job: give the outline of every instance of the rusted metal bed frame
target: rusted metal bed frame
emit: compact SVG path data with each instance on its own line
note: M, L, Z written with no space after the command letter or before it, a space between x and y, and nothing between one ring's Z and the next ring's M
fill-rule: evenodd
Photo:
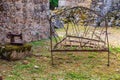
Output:
M108 65L107 63L108 67L110 63L110 53L109 48L108 31L107 33L108 29L107 21L105 17L103 17L96 12L90 9L84 7L78 6L80 7L75 7L65 10L61 10L63 11L59 12L55 15L51 16L50 21L50 33L51 55L52 64L54 64L53 60L54 60L53 56L54 56L53 52L107 52L108 54ZM59 20L64 22L64 27L60 29L62 30L65 30L63 31L59 31L59 29L55 29L53 25L53 23L56 19L60 19ZM97 24L97 19L99 20L100 17L101 21L102 22L104 23L103 27L98 27ZM63 32L64 36L61 33ZM81 29L82 28L84 29Z

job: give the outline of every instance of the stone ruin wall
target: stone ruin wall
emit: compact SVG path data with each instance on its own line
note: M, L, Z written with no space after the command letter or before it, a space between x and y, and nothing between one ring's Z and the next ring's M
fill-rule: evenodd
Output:
M64 1L65 2L64 5L60 4L63 6L73 7L76 6L81 6L88 7L89 9L91 1L92 0L58 0L60 1Z
M94 11L96 7L97 8L98 8L106 6L110 3L111 4L110 7L111 12L113 10L120 10L120 0L92 0L91 7Z
M49 9L49 0L0 0L0 29L0 43L7 42L9 41L6 36L7 33L10 32L18 34L18 33L22 33L24 41L28 42L32 41L36 41L44 38L48 38L49 36L49 23L47 14Z
M99 13L99 14L103 16L107 16L108 24L108 26L112 27L115 26L120 27L120 0L92 0L91 6L91 10L92 9Z
M120 0L58 0L61 1L65 1L64 7L65 6L70 6L68 7L78 6L82 6L90 8L90 5L93 9L96 8L99 4L100 3L102 2L104 4L101 4L105 6L107 1L110 2L108 1L112 2L111 8L115 9L113 8L117 9L115 8L120 8Z

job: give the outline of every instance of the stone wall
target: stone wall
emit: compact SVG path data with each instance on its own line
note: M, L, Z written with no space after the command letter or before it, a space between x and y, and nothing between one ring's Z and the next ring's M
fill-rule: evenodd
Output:
M92 0L91 7L91 9L95 10L97 12L101 15L103 16L107 16L108 24L108 26L112 26L110 27L115 26L119 26L120 28L120 0ZM102 20L99 20L99 22L102 22Z
M91 10L92 9L96 11L103 11L103 13L106 13L110 11L116 10L120 10L120 0L92 0L91 6Z
M59 0L59 7L64 6L71 6L69 7L75 6L76 2L76 0L75 1L73 0Z
M0 42L6 42L9 40L6 37L6 35L8 32L17 33L15 34L22 33L24 41L28 42L33 41L39 40L44 38L48 38L49 36L49 23L47 14L49 10L49 0L0 0L1 4L0 5L1 6L0 13L0 33L1 37L0 38Z
M91 0L59 0L59 4L60 8L62 6L70 6L68 7L80 6L89 7L91 2Z

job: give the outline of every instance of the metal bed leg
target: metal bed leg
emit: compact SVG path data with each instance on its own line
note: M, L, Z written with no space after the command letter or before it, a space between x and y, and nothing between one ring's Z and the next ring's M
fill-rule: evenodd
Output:
M108 62L107 66L110 66L110 51L108 51Z
M51 50L51 59L52 63L51 61L52 65L54 65L53 56L53 52Z

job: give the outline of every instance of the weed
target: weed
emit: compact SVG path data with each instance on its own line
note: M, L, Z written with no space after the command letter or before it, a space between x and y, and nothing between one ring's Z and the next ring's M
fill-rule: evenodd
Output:
M81 72L77 73L73 72L69 72L68 74L67 72L66 79L77 80L84 80L90 78L88 76Z
M115 53L120 53L120 47L111 47L110 50L110 52Z

